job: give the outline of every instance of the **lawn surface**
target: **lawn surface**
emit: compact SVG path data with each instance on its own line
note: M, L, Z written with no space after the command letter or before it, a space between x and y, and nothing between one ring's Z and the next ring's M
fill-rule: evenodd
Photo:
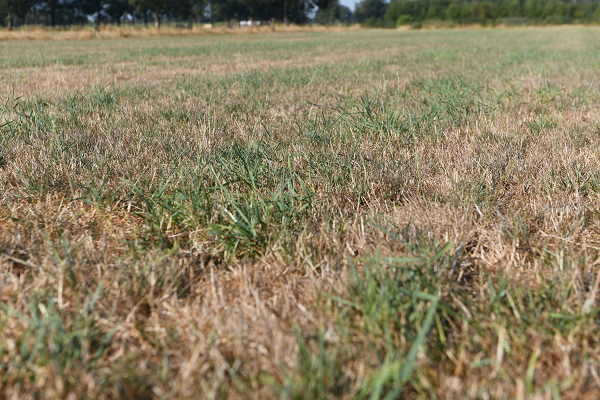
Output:
M57 41L1 41L0 50L0 393L23 398L290 399L596 399L600 397L600 292L600 27L556 27L546 28L385 31L372 30Z

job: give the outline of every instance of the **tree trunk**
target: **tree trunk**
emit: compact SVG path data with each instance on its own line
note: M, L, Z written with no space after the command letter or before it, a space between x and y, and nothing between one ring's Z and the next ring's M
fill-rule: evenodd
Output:
M51 25L54 26L56 25L56 0L51 0L50 3L50 11Z
M10 9L9 8L7 15L7 28L10 32L12 29L12 17Z
M289 24L288 18L288 14L287 10L288 2L287 0L284 0L284 14L283 18L284 16L284 25L287 27Z
M156 12L154 14L154 22L155 28L159 28L160 26L160 21L159 14L160 13Z

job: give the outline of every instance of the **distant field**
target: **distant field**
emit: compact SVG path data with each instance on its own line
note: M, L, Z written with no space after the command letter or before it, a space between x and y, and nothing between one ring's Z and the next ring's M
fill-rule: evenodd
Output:
M0 41L0 393L8 398L263 399L600 399L600 198L600 27L555 27L542 28L403 31L373 30L57 41Z

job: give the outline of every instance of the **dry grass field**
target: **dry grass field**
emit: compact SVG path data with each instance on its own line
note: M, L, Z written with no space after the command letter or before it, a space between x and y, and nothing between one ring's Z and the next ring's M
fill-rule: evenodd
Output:
M287 26L277 23L273 25L268 25L245 27L236 26L231 28L226 25L194 24L186 26L170 25L164 25L157 29L153 26L123 24L119 26L101 24L97 27L89 26L53 27L43 26L22 26L12 30L0 29L0 41L7 40L58 40L91 39L140 38L156 37L213 35L218 34L242 35L262 33L336 32L362 29L358 24L347 27L337 26L322 26L318 25L308 26L300 26L293 24ZM433 24L426 28L435 28ZM408 27L398 29L408 29Z
M401 31L342 31L55 41L0 41L0 393L7 398L256 399L600 399L600 156L600 27Z

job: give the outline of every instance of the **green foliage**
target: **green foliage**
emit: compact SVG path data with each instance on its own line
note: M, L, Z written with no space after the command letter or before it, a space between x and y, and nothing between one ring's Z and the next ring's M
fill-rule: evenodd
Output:
M539 23L556 24L578 22L588 22L597 21L598 2L576 3L565 0L468 0L464 1L450 0L396 0L391 3L385 14L385 20L396 21L401 17L408 16L415 21L446 21L454 23L478 23L499 22L511 25L517 23Z
M302 24L310 21L310 15L316 10L314 22L326 24L357 22L367 27L382 27L391 28L414 22L414 28L426 21L467 24L471 23L516 25L521 24L558 24L598 22L600 18L598 2L573 2L566 0L394 0L389 3L383 0L363 0L357 3L354 13L334 0L104 0L100 1L86 0L71 0L59 6L55 0L0 0L0 18L9 26L16 21L22 24L31 23L41 12L46 22L85 23L89 18L96 24L103 22L120 23L125 16L132 15L147 22L150 17L158 28L164 20L182 23L225 21L230 25L242 20L269 21L274 20Z
M410 24L413 20L412 16L405 14L401 14L396 20L396 26L401 26Z
M14 25L14 21L15 17L23 20L28 12L34 4L36 2L33 0L0 0L0 16L5 16L4 21L9 29Z
M359 22L363 23L367 26L371 27L376 26L378 22L381 23L386 12L388 5L384 0L364 0L357 4L354 14L354 19Z

